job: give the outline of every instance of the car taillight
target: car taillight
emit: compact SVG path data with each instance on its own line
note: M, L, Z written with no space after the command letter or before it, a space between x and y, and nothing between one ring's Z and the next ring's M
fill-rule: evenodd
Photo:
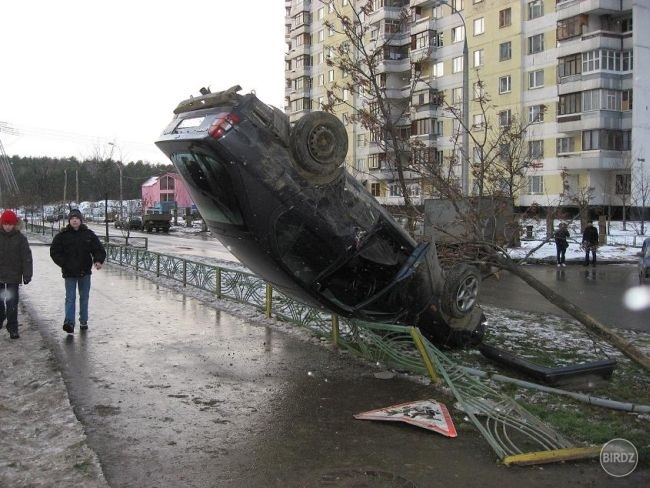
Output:
M238 116L232 113L222 113L217 116L218 118L213 122L208 131L213 138L218 139L222 137L237 124L240 120Z

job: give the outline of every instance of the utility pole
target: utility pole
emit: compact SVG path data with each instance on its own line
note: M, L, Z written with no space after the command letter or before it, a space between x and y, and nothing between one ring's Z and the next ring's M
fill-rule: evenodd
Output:
M79 203L79 172L78 168L76 169L75 170L75 176L76 196L76 201L78 205Z
M67 169L64 169L64 185L63 200L64 204L67 203Z

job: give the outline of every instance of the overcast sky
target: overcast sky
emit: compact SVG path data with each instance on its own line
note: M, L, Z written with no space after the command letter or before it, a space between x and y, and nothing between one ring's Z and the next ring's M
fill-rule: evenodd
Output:
M204 85L217 92L239 83L245 91L255 90L263 101L283 109L284 83L284 2L280 0L158 0L154 2L134 0L2 0L0 38L0 138L8 155L68 157L86 158L99 150L105 153L114 141L116 150L114 159L169 162L152 143L170 120L178 102L195 94ZM1 128L7 125L21 134L13 136Z

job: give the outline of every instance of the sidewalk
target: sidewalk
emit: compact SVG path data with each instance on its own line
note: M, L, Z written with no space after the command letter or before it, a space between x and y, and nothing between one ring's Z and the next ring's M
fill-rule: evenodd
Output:
M55 359L41 335L40 327L26 313L25 307L21 306L19 315L21 339L10 340L5 328L0 332L0 432L0 487L38 486L103 487L107 486L96 454L89 448L83 427L74 415L63 380ZM28 293L23 285L21 292L23 299Z
M108 483L115 487L217 486L221 487L366 486L473 486L480 479L482 486L503 488L525 486L620 486L619 480L608 477L595 460L526 468L507 468L496 463L495 455L475 429L452 406L452 400L439 389L399 376L387 380L375 377L376 368L350 358L301 333L285 333L282 326L253 312L236 315L219 309L219 301L201 302L163 287L111 264L94 273L90 304L90 332L69 336L62 331L63 283L58 269L50 260L46 246L32 246L36 266L32 284L22 288L22 304L38 327L26 321L23 309L20 340L10 342L6 335L0 341L1 353L16 354L10 361L19 362L29 356L46 374L64 400L49 392L33 400L44 410L43 420L28 420L24 436L3 431L3 454L28 443L37 428L43 438L33 446L31 459L41 456L49 460L46 472L34 459L17 470L3 463L1 486L104 486L96 461L98 456ZM411 426L353 420L354 413L427 397L447 402L460 436L451 440ZM78 422L70 410L60 377L53 367L61 369ZM33 386L25 380L16 382L18 399ZM4 418L17 409L36 410L28 406L7 405L0 414ZM44 342L53 351L57 363L43 346Z

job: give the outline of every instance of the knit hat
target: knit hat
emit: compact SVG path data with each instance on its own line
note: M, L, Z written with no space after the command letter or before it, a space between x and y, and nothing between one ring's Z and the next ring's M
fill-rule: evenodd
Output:
M0 217L0 225L17 225L18 223L18 219L16 215L13 211L9 210L5 210Z
M79 209L71 209L67 217L68 222L69 221L73 218L77 218L81 221L83 221L83 217Z

